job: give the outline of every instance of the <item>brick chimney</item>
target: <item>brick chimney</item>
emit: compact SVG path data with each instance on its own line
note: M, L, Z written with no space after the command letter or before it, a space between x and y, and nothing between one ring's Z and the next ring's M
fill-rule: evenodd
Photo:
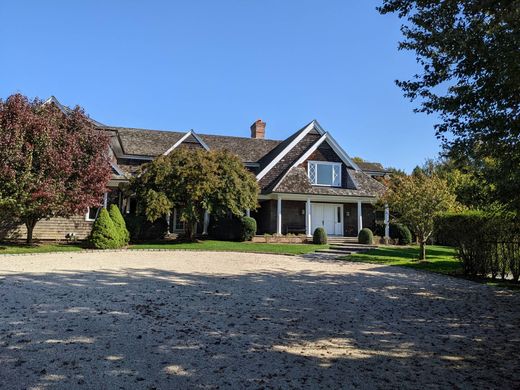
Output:
M265 137L265 131L266 123L264 122L260 119L256 120L251 126L251 138L260 139L264 139Z

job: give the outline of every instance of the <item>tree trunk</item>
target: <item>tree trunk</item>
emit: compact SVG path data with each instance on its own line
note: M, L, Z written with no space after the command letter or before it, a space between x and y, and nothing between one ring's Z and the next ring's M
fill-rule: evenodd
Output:
M186 221L185 224L185 239L190 242L191 242L195 241L196 223L198 222L194 221Z
M37 220L32 218L27 218L29 219L26 219L25 223L27 231L27 235L26 240L27 245L32 245L33 243L33 234L34 228L37 222Z
M426 244L425 240L420 240L420 249L419 260L425 260L426 258Z

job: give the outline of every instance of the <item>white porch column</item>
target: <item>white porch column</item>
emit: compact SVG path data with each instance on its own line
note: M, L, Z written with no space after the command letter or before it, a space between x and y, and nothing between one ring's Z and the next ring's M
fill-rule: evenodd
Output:
M385 204L384 209L384 216L385 234L385 239L387 239L387 241L390 237L389 226L389 217L390 217L388 204Z
M306 235L310 237L311 235L312 237L312 217L311 212L312 214L311 207L311 203L310 198L307 198L306 205L306 220L305 218L306 226Z
M209 213L206 211L204 211L203 224L203 230L202 234L204 235L208 235L208 229L210 217Z
M361 201L358 201L357 204L358 225L358 235L361 230L362 230L363 226L362 215L362 205Z
M277 234L282 234L282 199L280 195L278 195L277 202Z
M171 233L172 232L170 224L171 214L171 212L169 212L166 214L167 228L168 233Z
M250 217L250 209L246 209L246 216L249 217Z
M108 194L106 191L103 196L103 207L106 208L107 208L108 204Z

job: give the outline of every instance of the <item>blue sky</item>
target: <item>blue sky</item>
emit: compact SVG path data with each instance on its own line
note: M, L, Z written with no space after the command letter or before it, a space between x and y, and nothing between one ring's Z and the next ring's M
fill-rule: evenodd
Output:
M268 138L283 139L314 118L340 142L349 155L409 170L429 157L435 157L440 149L432 128L437 118L413 113L414 104L404 98L393 81L398 78L406 78L418 71L413 53L397 52L397 43L400 38L399 21L395 16L380 16L375 9L379 1L311 0L285 0L85 1L5 1L0 4L0 34L3 38L0 59L0 97L5 98L15 92L45 98L54 94L64 105L82 105L90 116L103 123L111 125L185 131L193 128L196 132L249 136L249 127L254 120L261 118L267 122Z

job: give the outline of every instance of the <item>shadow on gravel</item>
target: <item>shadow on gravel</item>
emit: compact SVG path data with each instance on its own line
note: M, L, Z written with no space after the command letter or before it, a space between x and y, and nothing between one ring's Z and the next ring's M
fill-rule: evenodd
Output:
M118 388L162 389L167 388L312 388L329 386L333 388L418 388L422 387L489 388L512 388L520 386L519 295L464 281L392 267L382 267L339 275L311 272L290 273L281 269L229 277L210 274L184 274L155 269L126 269L115 272L59 272L44 274L16 274L0 278L0 377L5 388Z

